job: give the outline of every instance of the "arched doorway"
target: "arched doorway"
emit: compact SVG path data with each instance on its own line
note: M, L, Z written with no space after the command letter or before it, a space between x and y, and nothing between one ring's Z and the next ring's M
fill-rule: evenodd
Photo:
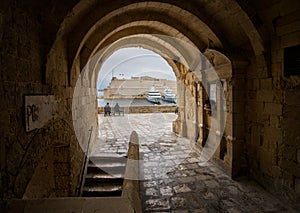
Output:
M86 4L82 2L75 6L73 15L65 18L55 41L48 55L45 78L53 85L53 93L68 103L66 110L60 111L59 116L65 118L70 122L70 101L77 101L85 104L77 111L83 111L91 113L91 117L95 117L96 112L95 107L96 93L95 89L96 77L92 71L100 64L95 61L90 61L98 52L114 45L119 48L122 42L127 46L144 45L157 50L161 56L166 58L176 74L184 83L182 87L186 87L186 82L193 94L200 91L199 83L192 80L193 76L189 72L188 67L192 67L193 55L182 45L177 46L156 35L168 35L182 40L204 52L207 48L225 52L233 65L233 78L241 72L245 71L246 61L241 57L237 57L229 52L243 43L248 54L254 54L260 57L261 43L259 37L248 40L248 35L242 31L251 30L257 34L257 31L251 24L245 26L234 33L237 39L230 40L231 24L235 22L234 17L227 20L226 24L221 23L212 27L204 22L210 15L202 15L212 13L217 9L208 10L201 14L201 10L195 11L191 3L184 4L179 1L172 5L167 3L151 2L142 2L138 3L122 2L117 3L103 11L102 5L95 3ZM183 107L183 117L178 132L195 140L200 134L200 122L197 123L196 114L197 105L193 103L192 112L188 112ZM84 140L88 137L90 125L86 125L90 122L96 124L96 120L81 123L82 135L71 140L75 148L70 148L70 155L81 156L83 151L76 146L78 138ZM86 84L82 81L87 93L83 93L79 96L72 97L77 80L84 67L89 70L86 73L92 81ZM236 126L242 128L233 128L238 132L231 134L233 140L238 133L239 145L244 139L243 124ZM78 174L79 170L77 164L80 164L80 158L76 158L69 162L71 173ZM237 13L243 21L247 22L248 18L242 10ZM240 8L236 3L232 3L230 7ZM75 186L77 181L75 177L72 181ZM231 172L236 167L228 167ZM107 55L114 51L110 48ZM193 129L190 134L186 129ZM225 3L220 6L226 8ZM82 119L79 112L78 119ZM94 132L92 138L97 137ZM221 158L225 158L224 151ZM239 112L244 108L240 106ZM255 51L251 50L256 45ZM225 10L226 14L231 12ZM63 79L57 83L59 78ZM192 120L186 122L187 118ZM190 100L194 100L192 95ZM189 100L183 104L188 104Z

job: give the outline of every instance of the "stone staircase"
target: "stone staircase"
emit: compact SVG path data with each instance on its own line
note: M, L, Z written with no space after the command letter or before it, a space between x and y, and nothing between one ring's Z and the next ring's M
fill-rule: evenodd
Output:
M126 166L127 158L114 154L115 155L96 156L90 157L89 162L87 168L87 173L85 177L85 180L83 188L82 197L102 197L121 196L125 170Z

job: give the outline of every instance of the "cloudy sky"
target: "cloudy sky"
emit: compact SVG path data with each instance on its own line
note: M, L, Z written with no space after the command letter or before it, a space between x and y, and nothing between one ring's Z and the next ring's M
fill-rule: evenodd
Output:
M173 80L177 80L171 68L166 61L157 54L153 52L146 49L140 48L125 48L117 51L110 56L104 63L99 73L98 78L98 83L97 88L100 89L106 88L111 80L112 76L119 78L131 78L131 76L148 76Z

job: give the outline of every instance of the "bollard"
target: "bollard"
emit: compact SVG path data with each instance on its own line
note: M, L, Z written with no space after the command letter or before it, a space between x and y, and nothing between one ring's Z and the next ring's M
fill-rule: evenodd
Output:
M140 188L139 175L140 169L139 162L139 139L137 134L134 130L131 134L129 144L128 152L127 156L128 156L125 173L125 178L123 183L122 198L127 198L130 202L135 212L142 212L142 208L140 196Z

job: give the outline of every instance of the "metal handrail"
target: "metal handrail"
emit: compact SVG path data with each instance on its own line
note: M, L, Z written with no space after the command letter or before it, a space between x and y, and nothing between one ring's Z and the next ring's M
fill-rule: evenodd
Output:
M84 158L82 167L81 172L80 181L79 185L76 189L76 193L78 197L81 196L82 189L84 182L84 176L86 171L86 167L88 159L89 148L91 139L92 132L93 130L93 126L90 126L92 127L88 130L89 132L88 142L86 150L84 153Z

